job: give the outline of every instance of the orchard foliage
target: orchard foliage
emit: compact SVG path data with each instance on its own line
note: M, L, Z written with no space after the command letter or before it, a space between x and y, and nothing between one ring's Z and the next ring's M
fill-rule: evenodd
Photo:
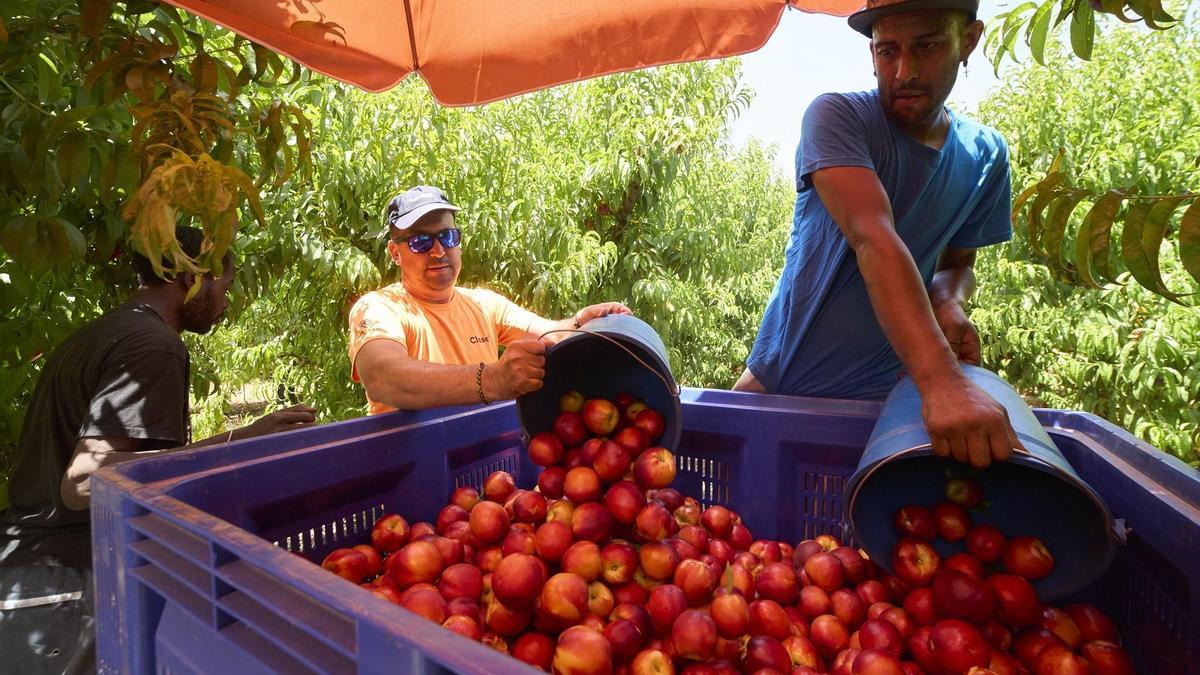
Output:
M134 285L126 251L130 248L166 254L173 268L197 271L215 268L233 241L240 204L261 221L256 184L281 184L308 164L307 122L282 98L303 89L299 71L280 56L168 6L142 0L62 2L15 0L4 3L0 19L0 252L0 395L7 403L0 413L0 471L7 474L7 461L43 357L74 329L120 302ZM181 216L205 228L208 238L198 261L183 256L172 236L175 223Z
M1200 212L1195 199L1143 200L1135 196L1195 194L1200 191L1200 76L1200 30L1193 19L1164 32L1120 28L1109 32L1089 63L1058 58L1048 67L1030 65L1008 72L1004 89L981 104L979 118L999 129L1010 142L1014 186L1032 185L1056 174L1069 177L1075 197L1095 202L1108 213L1103 219L1086 215L1095 208L1049 208L1040 228L1018 219L1014 242L982 251L979 260L980 287L972 314L982 332L986 362L1019 388L1048 406L1091 411L1123 426L1149 442L1192 463L1200 462L1200 316L1193 296L1178 298L1190 307L1168 301L1169 293L1195 293L1198 289L1185 255L1187 218ZM1082 279L1089 262L1101 290L1083 290L1072 284ZM1097 227L1110 228L1116 222L1107 249L1081 245L1096 241ZM1139 283L1148 272L1156 273L1155 284ZM1054 191L1044 207L1066 197ZM1055 167L1051 165L1062 147L1066 157Z
M985 43L985 50L995 66L997 75L1004 57L1017 58L1017 41L1021 38L1033 57L1040 65L1047 65L1047 53L1057 35L1066 30L1072 51L1079 59L1090 60L1096 43L1097 21L1112 17L1126 23L1140 23L1151 30L1165 30L1176 25L1179 20L1165 9L1161 0L1044 0L1040 3L1029 0L995 16Z
M1194 124L1197 77L1194 60L1181 60L1179 69L1149 69L1129 50L1129 35L1139 35L1151 41L1178 38L1195 45L1196 18L1175 10L1178 20L1156 0L1048 0L1039 6L1028 1L994 18L985 47L998 72L1006 57L1017 60L1017 36L1023 32L1030 56L1040 65L1069 59L1053 33L1059 25L1070 21L1070 49L1079 59L1092 60L1098 16L1112 30L1118 20L1145 25L1134 31L1125 30L1106 43L1091 67L1068 64L1056 66L1056 85L1071 87L1076 82L1086 82L1099 92L1120 82L1130 101L1096 98L1096 106L1080 113L1095 117L1085 133L1087 144L1060 143L1061 148L1044 148L1048 165L1042 173L1024 177L1013 205L1013 218L1023 229L1029 248L1057 280L1090 289L1117 282L1117 275L1128 272L1134 282L1171 301L1191 303L1200 283L1200 195L1186 173L1168 177L1171 187L1164 189L1162 178L1148 191L1136 153L1124 167L1125 172L1111 171L1106 180L1088 173L1089 154L1108 153L1127 156L1134 145L1116 146L1131 137L1146 139L1135 148L1151 159L1167 154L1196 157L1196 147L1185 129L1181 144L1174 135L1179 125ZM1163 255L1176 258L1188 274L1175 286L1168 286L1161 271ZM1065 91L1045 86L1039 94L1060 97ZM1170 28L1173 37L1162 38L1159 33ZM1148 129L1154 119L1164 126ZM1107 109L1113 116L1100 117Z
M738 62L682 65L598 79L474 109L440 109L415 78L386 94L372 96L312 75L263 48L156 2L85 0L80 4L14 0L0 14L0 394L0 477L7 467L43 357L77 327L120 302L134 286L127 250L163 251L178 269L210 269L232 245L238 266L229 321L211 336L191 337L196 438L226 428L235 393L244 385L266 383L274 394L314 404L323 423L364 413L362 387L350 382L345 321L354 299L398 277L385 251L382 209L388 198L416 182L439 185L460 205L464 239L463 284L491 287L547 317L560 318L593 301L623 300L664 337L677 379L691 386L730 386L741 369L784 256L792 198L791 182L773 172L769 148L731 148L727 125L751 97L737 82ZM1021 226L1015 243L980 255L981 292L973 315L984 333L987 364L1048 405L1094 411L1193 462L1200 434L1198 314L1129 283L1082 293L1051 274ZM982 116L1010 139L1016 185L1038 184L1061 147L1071 187L1095 195L1186 195L1196 192L1198 54L1195 31L1185 19L1171 32L1114 33L1095 47L1091 62L1014 70L1010 88L985 104ZM1186 199L1171 219L1128 238L1149 266L1158 230L1164 243L1154 264L1171 293L1189 293L1188 255L1174 252ZM176 218L205 226L210 244L198 261L180 257L166 234ZM1124 283L1117 226L1130 220L1117 208L1108 257L1113 276ZM1069 244L1083 209L1063 221L1063 269L1076 262Z
M268 231L248 234L247 250L269 251L276 240L305 242L306 254L263 267L261 297L228 330L193 343L215 371L246 380L272 380L322 409L327 420L363 413L362 387L350 382L346 345L346 313L360 293L398 280L398 271L386 254L382 210L390 196L421 182L442 187L463 210L455 216L464 231L462 285L487 286L549 318L561 318L594 301L621 300L655 328L669 347L673 369L681 383L699 386L730 386L740 372L770 290L782 264L791 191L787 182L772 173L768 152L756 146L735 152L726 141L729 121L748 101L749 93L737 86L737 64L693 64L610 77L468 110L439 108L419 81L407 82L387 94L366 94L335 84L311 93L300 107L313 125L313 177L264 194ZM205 404L219 407L230 389Z
M232 244L239 264L229 322L211 336L191 337L196 438L225 428L233 395L245 384L269 383L271 392L312 403L326 422L364 413L362 389L349 381L345 316L356 297L398 277L386 254L382 208L391 195L417 182L440 185L464 208L464 284L489 286L546 316L560 318L593 301L622 299L664 336L678 380L691 385L730 386L740 370L781 263L791 197L788 182L773 174L767 148L734 150L727 141L728 122L749 102L750 93L738 86L736 61L672 67L597 80L470 110L442 110L415 79L383 95L369 95L292 68L272 52L154 2L89 2L81 8L20 1L3 19L8 41L1 40L0 221L5 248L1 258L0 390L13 404L0 413L0 458L10 454L43 357L74 329L120 302L133 287L127 247L172 252L166 227L178 217L205 225L211 246L197 262L173 256L180 269L206 269Z

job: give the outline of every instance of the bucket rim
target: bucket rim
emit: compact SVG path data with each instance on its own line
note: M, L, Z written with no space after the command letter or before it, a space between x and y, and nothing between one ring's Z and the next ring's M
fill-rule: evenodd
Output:
M1104 560L1096 568L1096 572L1086 578L1081 577L1058 597L1064 597L1082 590L1102 575L1115 557L1117 547L1123 544L1123 538L1119 531L1119 525L1105 503L1086 482L1026 451L1021 452L1014 449L1014 456L1006 461L1064 479L1072 484L1083 488L1083 492L1102 517L1106 540ZM848 487L845 512L851 531L859 532L855 506L863 485L871 475L894 460L928 456L937 457L929 442L904 449L873 464L862 475L857 475Z
M602 317L579 328L554 329L541 335L566 332L571 335L547 347L545 353L547 364L560 352L590 338L600 340L615 347L654 376L657 381L654 387L666 407L659 412L669 421L655 447L665 447L673 452L677 451L683 429L682 418L682 387L675 378L670 366L668 350L654 327L634 315L615 314ZM522 439L527 445L535 432L528 424L525 412L532 398L543 393L539 390L516 398L516 411ZM627 330L618 329L626 326L631 329Z
M541 337L556 332L568 332L573 334L550 346L545 353L546 358L570 343L585 339L588 335L605 339L627 352L631 357L656 374L665 386L666 390L675 400L679 401L682 389L671 370L669 362L651 349L646 349L639 344L629 344L626 334L606 329L594 330L581 327L552 330L543 333ZM652 326L636 317L628 316L650 329L651 333L659 342L665 353L666 347ZM632 351L631 347L637 347L654 361L653 367ZM606 317L614 319L621 315Z
M1080 488L1104 517L1106 521L1106 535L1115 542L1120 542L1113 525L1112 515L1107 506L1087 483L1058 467L1029 452L1014 449L1014 455L1006 461L1049 474L1055 475ZM854 506L866 480L885 465L899 459L909 459L914 457L937 456L933 451L931 443L923 443L892 454L870 465L866 471L856 476L849 487L849 493L846 500L848 515L851 521L851 526L856 528L854 521Z

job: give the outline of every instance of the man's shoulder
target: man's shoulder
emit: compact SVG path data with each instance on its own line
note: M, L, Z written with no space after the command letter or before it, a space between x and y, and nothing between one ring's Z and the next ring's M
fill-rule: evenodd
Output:
M354 303L352 311L374 305L411 305L411 297L400 281L381 288L364 294Z
M98 318L79 329L67 342L90 349L109 344L123 352L164 352L173 354L181 358L187 358L187 347L177 331L172 328L148 306L135 303L126 303L110 310Z
M847 138L863 138L871 148L876 141L895 133L880 105L877 90L850 92L827 92L816 97L808 107L804 115L801 143L808 136L815 147L819 147L827 140L832 139L836 148Z
M806 115L835 116L854 116L860 119L867 120L880 110L878 100L878 94L876 90L841 92L828 92L818 95L808 107Z
M500 305L507 305L512 303L506 297L497 292L487 288L481 287L461 287L456 287L460 297L484 307L492 307Z
M957 120L956 131L963 143L981 145L991 150L1007 153L1007 143L1003 135L996 129L968 116L955 113Z

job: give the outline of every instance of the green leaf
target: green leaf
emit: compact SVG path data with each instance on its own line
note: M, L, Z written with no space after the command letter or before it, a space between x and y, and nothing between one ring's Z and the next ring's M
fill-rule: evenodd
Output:
M1043 259L1047 253L1042 249L1040 241L1042 237L1042 212L1051 201L1063 192L1059 187L1065 178L1065 174L1059 170L1066 152L1060 151L1052 163L1050 172L1044 179L1034 186L1035 190L1029 195L1036 194L1030 207L1027 217L1027 237L1031 250ZM1029 197L1027 189L1018 199L1018 204L1014 206L1014 213Z
M1161 3L1157 0L1128 0L1128 4L1134 11L1151 29L1161 30L1171 27L1159 25L1159 22L1164 22L1171 23L1176 20L1163 10Z
M1074 7L1078 0L1060 0L1059 7L1059 11L1054 22L1055 27L1056 27L1073 14Z
M1138 20L1127 15L1124 10L1126 4L1125 0L1101 0L1102 11L1109 14L1116 16L1122 21L1128 23L1133 23Z
M1112 190L1099 197L1089 211L1081 225L1075 239L1075 262L1076 270L1082 283L1093 288L1101 288L1092 273L1093 263L1104 281L1114 283L1114 276L1108 262L1111 230L1119 207L1126 194L1119 190Z
M81 232L72 224L61 218L52 218L47 225L53 240L55 249L54 256L58 264L65 264L75 259L83 257L87 249L86 242Z
M992 32L985 46L990 51L995 73L999 75L999 68L1005 54L1012 55L1012 48L1019 34L1024 15L1037 7L1036 3L1028 1L1010 11L999 15L995 18L995 22L1002 22L1000 28Z
M51 70L42 58L36 62L36 68L38 99L40 101L50 101L50 84Z
M33 220L26 216L16 216L8 221L0 231L0 244L13 259L20 261L23 255L29 252L26 248L28 243L27 224Z
M1192 203L1182 216L1179 229L1179 253L1183 266L1196 282L1200 284L1200 197L1192 195Z
M1168 290L1161 276L1159 259L1162 240L1173 213L1186 197L1178 196L1138 204L1131 209L1122 232L1122 257L1127 267L1136 280L1144 287L1170 300L1178 302L1180 296Z
M87 134L83 132L71 132L66 135L56 154L56 160L59 177L66 186L77 182L89 172L91 164L91 156Z
M1009 13L1003 26L1002 31L1004 35L1003 41L1006 50L1011 51L1012 46L1019 35L1019 31L1023 23L1025 14L1038 8L1038 5L1032 1L1027 1L1016 7Z
M1027 34L1027 39L1033 58L1041 65L1046 65L1045 58L1045 46L1056 0L1047 0L1035 13L1030 22Z
M1055 198L1049 207L1048 216L1045 227L1045 239L1048 262L1052 270L1058 273L1056 276L1069 278L1073 277L1074 271L1070 263L1064 259L1063 246L1067 224L1070 216L1080 201L1088 194L1086 190L1076 189Z
M1083 60L1090 60L1095 36L1095 14L1087 0L1077 0L1072 14L1070 32L1072 48L1075 54Z
M40 165L45 159L49 149L56 144L61 133L71 125L76 124L93 115L98 109L94 106L78 106L67 111L55 115L40 134L36 150L32 161L36 170L40 170Z

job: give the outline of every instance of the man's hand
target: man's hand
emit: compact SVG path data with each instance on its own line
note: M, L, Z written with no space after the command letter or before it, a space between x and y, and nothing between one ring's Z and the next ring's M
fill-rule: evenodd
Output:
M510 343L497 363L485 367L482 376L482 384L485 395L491 401L514 399L521 395L541 389L545 374L545 342L533 339L526 339Z
M960 362L976 365L981 365L981 349L979 336L976 328L967 315L961 304L955 301L946 301L934 307L934 315L952 350Z
M922 392L922 414L936 455L943 457L952 457L961 462L968 462L976 468L986 468L994 460L1007 460L1015 448L1024 449L1012 428L1005 409L980 388L964 376L959 375L945 379L928 392Z
M576 313L574 319L580 326L582 326L594 319L606 316L612 314L632 314L631 310L621 302L606 302L585 307Z
M260 418L254 422L233 432L232 436L239 439L253 437L286 431L311 425L315 422L315 408L301 404L282 409L271 413Z

